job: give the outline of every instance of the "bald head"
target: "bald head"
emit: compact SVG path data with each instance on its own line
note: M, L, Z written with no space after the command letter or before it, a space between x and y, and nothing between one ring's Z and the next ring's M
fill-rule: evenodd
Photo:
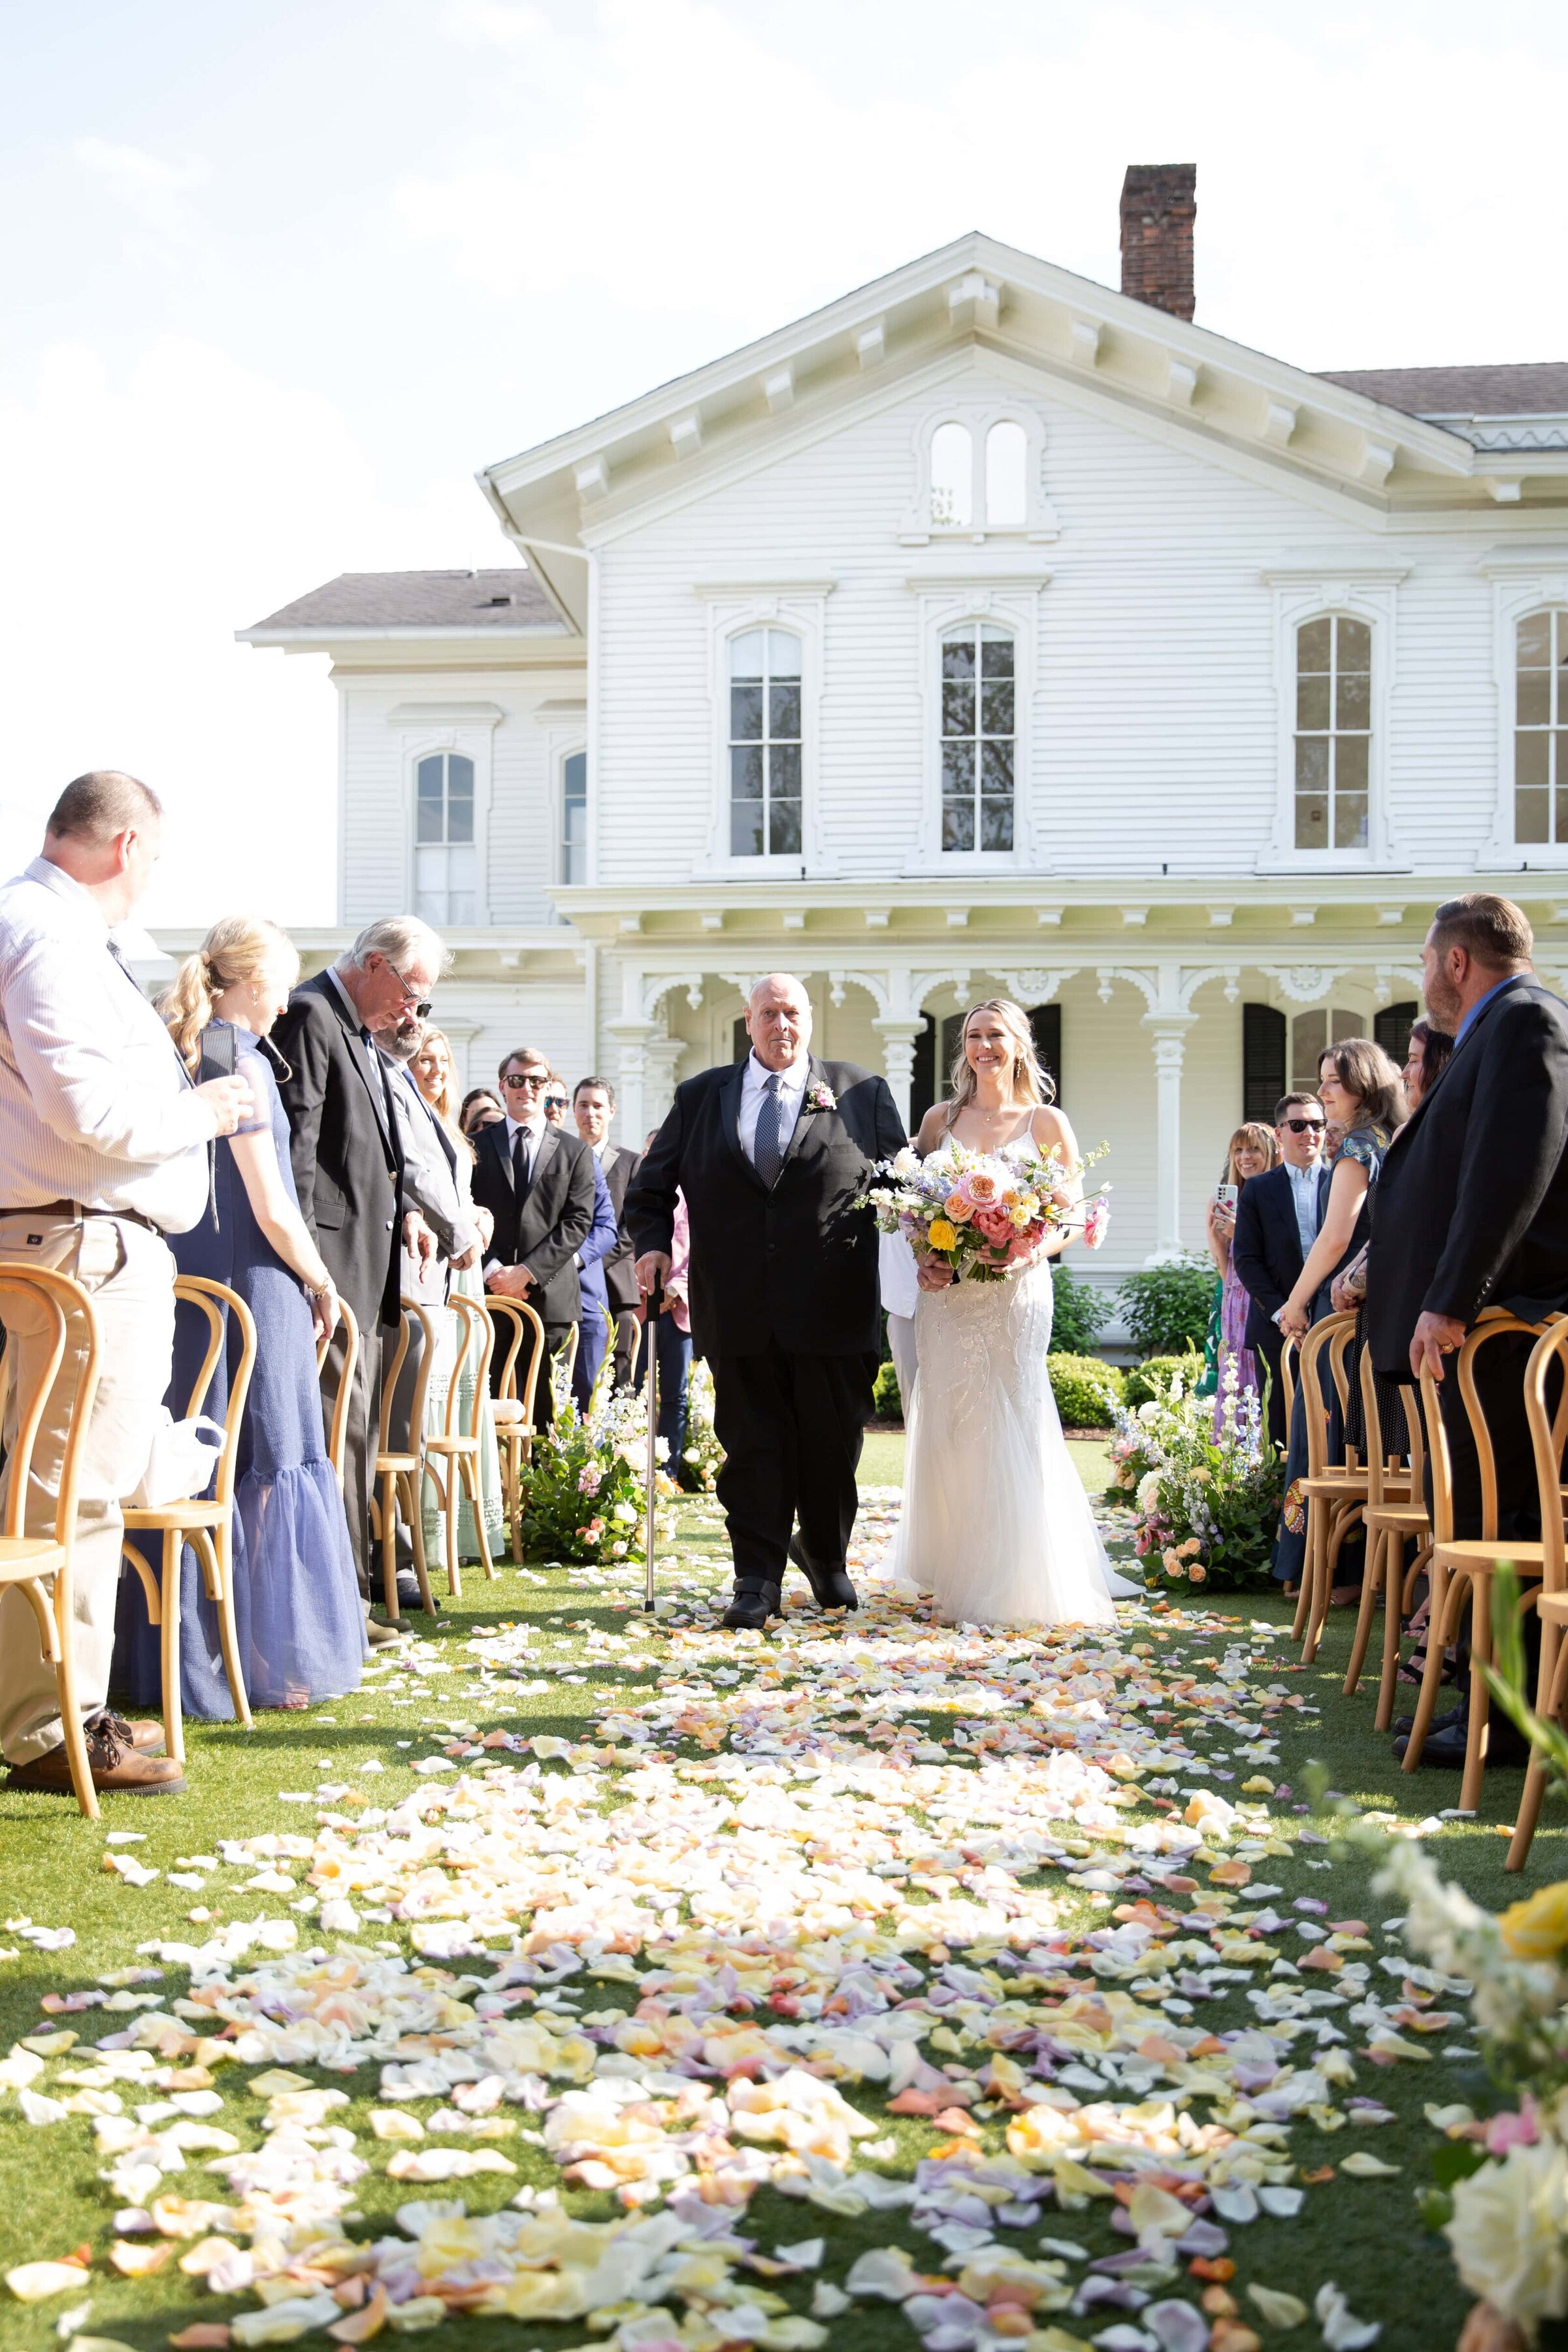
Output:
M150 788L122 771L91 771L72 780L61 794L47 821L43 854L47 861L68 874L93 898L110 926L125 921L150 884L161 845L162 804Z
M766 1068L785 1071L808 1055L812 1030L812 1008L804 982L790 973L772 973L758 980L750 992L745 1024L754 1055Z

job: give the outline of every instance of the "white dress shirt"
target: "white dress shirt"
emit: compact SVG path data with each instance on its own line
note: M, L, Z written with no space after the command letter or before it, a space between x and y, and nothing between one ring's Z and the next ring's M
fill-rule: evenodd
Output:
M800 1113L810 1072L809 1055L803 1055L790 1068L779 1073L771 1072L752 1053L748 1056L742 1088L738 1122L739 1141L746 1158L754 1163L756 1129L768 1078L779 1078L779 1148L781 1156L788 1150Z
M1319 1191L1321 1170L1316 1162L1306 1169L1286 1162L1287 1170L1291 1184L1299 1235L1304 1262L1310 1253L1319 1232Z
M40 1206L60 1198L109 1213L135 1210L166 1233L186 1232L202 1217L209 1197L206 1146L217 1131L211 1108L193 1089L168 1030L140 989L110 952L109 927L92 897L62 869L40 856L0 890L0 1209Z

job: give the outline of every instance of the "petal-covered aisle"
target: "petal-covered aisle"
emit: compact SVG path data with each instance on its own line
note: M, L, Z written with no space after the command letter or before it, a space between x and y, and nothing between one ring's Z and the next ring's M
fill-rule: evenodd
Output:
M347 1699L192 1742L197 1797L184 1806L111 1804L97 1827L7 1800L1 2122L7 2345L352 2343L444 2326L454 2347L609 2346L620 2352L810 2351L816 2346L1244 2352L1258 2343L1430 2347L1453 2342L1466 2301L1415 2201L1471 2085L1463 1989L1411 1962L1303 1769L1323 1755L1374 1811L1382 1790L1348 1780L1344 1733L1382 1769L1370 1702L1333 1696L1332 1666L1300 1670L1278 1607L1121 1605L1118 1635L942 1630L889 1592L875 1565L897 1496L872 1493L859 1531L869 1605L847 1625L802 1609L767 1638L717 1631L712 1522L691 1517L650 1622L627 1571L506 1571ZM1382 1800L1390 1836L1457 1792L1425 1778ZM1427 1819L1445 1853L1497 1874L1501 1840Z

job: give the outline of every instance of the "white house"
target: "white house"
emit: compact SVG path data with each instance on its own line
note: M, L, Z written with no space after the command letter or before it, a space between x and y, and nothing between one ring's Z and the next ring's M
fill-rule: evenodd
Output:
M750 977L783 965L809 982L821 1052L879 1067L912 1113L932 1097L947 1022L968 999L1004 991L1028 1005L1081 1140L1109 1145L1115 1208L1105 1275L1196 1242L1230 1129L1314 1066L1324 1038L1375 1029L1402 1054L1431 906L1462 887L1506 890L1531 912L1551 982L1568 973L1568 365L1439 367L1314 376L1192 324L1192 167L1128 173L1120 293L973 233L771 336L478 477L518 560L492 572L342 576L240 634L247 644L329 656L341 698L339 929L300 936L316 962L374 915L416 907L457 951L437 1010L473 1084L520 1041L544 1047L565 1074L613 1076L630 1139L659 1118L679 1076L728 1057Z

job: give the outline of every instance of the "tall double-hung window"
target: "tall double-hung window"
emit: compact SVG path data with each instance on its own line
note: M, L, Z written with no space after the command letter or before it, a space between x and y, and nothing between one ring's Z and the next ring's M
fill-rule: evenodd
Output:
M1366 622L1339 614L1322 614L1300 625L1296 633L1295 845L1299 850L1358 851L1368 846L1372 701L1372 632Z
M1515 839L1521 845L1568 842L1568 609L1537 611L1520 619L1516 628L1515 781Z
M1016 733L1015 643L1012 632L981 621L944 635L942 645L942 847L943 852L1011 852L1014 846Z
M801 640L789 631L763 626L740 633L730 641L729 717L730 847L733 856L800 856L802 849L803 680Z
M416 912L436 927L468 925L478 921L478 852L475 829L475 767L470 757L444 751L421 758L416 768L415 828Z

